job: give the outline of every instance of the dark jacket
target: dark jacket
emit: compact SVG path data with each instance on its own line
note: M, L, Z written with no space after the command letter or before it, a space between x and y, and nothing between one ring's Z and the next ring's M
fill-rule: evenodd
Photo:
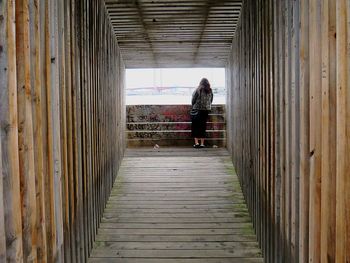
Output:
M207 93L203 90L197 88L193 93L192 98L192 109L201 110L211 110L211 106L213 99L213 93L211 92Z

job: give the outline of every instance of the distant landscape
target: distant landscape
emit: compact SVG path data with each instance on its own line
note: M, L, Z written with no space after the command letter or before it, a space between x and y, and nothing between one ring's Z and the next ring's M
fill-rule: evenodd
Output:
M135 88L128 88L126 91L126 105L147 104L154 104L158 105L171 104L191 104L191 98L192 94L195 89L194 87L139 87ZM214 95L214 104L225 104L226 91L224 87L212 87Z

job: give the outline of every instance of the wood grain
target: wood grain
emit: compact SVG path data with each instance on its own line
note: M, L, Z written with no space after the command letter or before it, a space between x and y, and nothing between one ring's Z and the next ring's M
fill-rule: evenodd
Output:
M260 257L260 249L257 244L245 203L242 199L239 183L227 154L217 157L214 151L201 152L196 149L182 148L181 152L186 152L188 157L176 156L180 149L168 148L161 151L174 154L166 157L158 156L157 150L147 150L140 158L138 149L128 151L127 155L122 162L120 170L111 195L104 211L103 221L100 225L89 262L121 258L126 261L136 259L140 262L145 262L149 259L177 260L179 262L186 262L199 257L204 263L214 258L218 260L224 258L239 259L243 262L250 262L251 258L258 261ZM158 192L164 190L164 195L149 199L149 193ZM159 169L163 172L156 176L156 180L149 180L149 174L157 173ZM219 196L224 191L233 192L235 196ZM191 179L191 182L183 183L184 178ZM198 194L203 192L203 196L198 199ZM181 174L177 173L178 168L182 170ZM125 200L125 193L130 193ZM203 157L197 157L200 152Z
M310 0L292 1L248 1L243 4L241 18L237 28L228 65L228 118L227 144L232 156L256 231L266 262L348 262L348 229L349 219L348 208L349 204L348 193L344 188L348 183L348 177L344 177L349 165L347 156L348 147L349 83L348 79L349 67L348 45L349 41L349 1ZM255 46L249 44L254 41L258 41Z
M2 49L0 53L1 59L0 79L1 83L0 96L1 136L2 152L1 160L3 173L2 172L4 190L3 194L4 204L5 230L6 236L6 260L13 262L23 261L22 228L21 203L20 186L19 158L18 145L18 124L17 101L17 84L16 61L16 27L15 22L16 18L15 7L15 1L3 1L1 4L1 15L3 16L1 21L1 45Z
M24 254L36 261L37 257L36 244L37 239L36 224L36 197L35 180L34 159L33 136L32 105L33 102L31 94L30 63L29 27L29 4L27 0L16 1L16 52L17 74L17 101L18 121L19 125L18 143L21 191L22 213L23 250Z
M1 174L0 195L1 206L0 230L1 234L0 247L1 261L14 262L85 262L95 236L97 227L102 217L101 211L110 192L125 149L125 136L120 136L125 131L125 103L122 99L124 92L124 65L119 55L120 50L103 2L95 2L85 6L86 1L74 0L57 1L27 0L1 2L0 24L1 32L0 48L1 84L0 94L1 146ZM99 77L100 72L106 73L105 80ZM95 24L90 23L91 18Z
M189 256L199 257L207 242L210 246L221 241L234 248L242 246L242 251L223 249L215 259L215 251L206 251L207 262L241 262L239 257L245 255L246 262L260 262L261 258L252 258L247 250L249 242L259 241L266 262L350 262L350 217L349 186L350 144L349 41L350 2L346 0L280 0L213 1L193 0L164 1L140 0L135 2L68 0L9 0L0 2L0 117L1 155L0 172L0 261L17 262L86 262L96 240L109 247L119 249L116 239L131 242L129 248L146 248L144 262L202 262ZM226 66L227 80L227 111L217 112L217 119L227 121L225 134L230 157L235 165L238 177L227 177L227 170L222 162L228 155L225 149L206 149L196 152L198 159L193 159L193 153L186 148L139 149L127 151L128 157L122 162L128 137L135 137L135 132L126 133L125 80L125 62L129 67L178 65L185 66ZM127 125L132 129L139 125L142 129L174 129L175 125L164 122L159 126L140 124L136 116L150 117L140 108L141 114L129 114L137 123ZM130 257L123 262L137 262L128 248L121 255L107 254L116 258L95 259L90 262L120 262L119 256ZM167 246L181 245L185 242L193 243L180 259L165 259L176 254ZM256 234L239 235L251 220ZM164 240L163 254L157 254L152 248ZM99 225L108 230L96 237ZM214 172L201 166L211 162ZM144 156L151 155L157 161L151 162ZM225 129L224 122L212 128ZM114 185L118 170L125 178L119 177ZM194 245L208 239L199 248ZM191 164L196 166L198 173L194 173ZM131 229L139 229L132 236ZM176 228L179 234L170 233Z

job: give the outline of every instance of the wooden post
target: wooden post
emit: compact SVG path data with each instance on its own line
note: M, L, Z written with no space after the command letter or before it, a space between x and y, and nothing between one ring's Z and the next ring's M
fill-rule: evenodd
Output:
M18 141L20 176L22 200L22 218L23 240L23 253L35 261L37 260L37 253L36 208L35 172L34 161L33 134L32 106L33 102L31 94L30 54L29 25L29 2L26 0L16 1L16 52L17 74L17 79L18 127Z
M350 160L349 156L350 142L349 133L350 129L350 83L348 73L349 75L349 56L350 56L348 48L350 40L348 23L349 23L350 10L348 1L341 0L337 2L336 8L337 24L336 30L337 32L337 41L336 46L337 50L336 55L337 80L336 89L336 101L337 105L336 118L336 141L337 149L336 154L337 158L336 163L336 242L336 262L348 262L350 257L349 246L350 243L349 236L350 215L349 210L350 209L348 188L350 180L348 175L349 171Z
M6 242L5 215L3 214L1 215L0 216L0 260L1 262L5 262L6 260ZM4 198L3 179L3 174L2 163L0 160L0 211L5 211L4 208ZM2 156L1 146L1 142L0 145L0 156ZM1 15L1 11L0 13Z
M30 1L30 28L31 66L32 64L31 73L31 88L33 96L33 119L34 153L36 185L36 202L37 212L36 216L37 242L37 256L39 262L47 262L47 238L46 234L45 201L44 167L43 129L43 116L42 87L42 54L41 50L42 38L40 23L42 17L41 6L39 0Z
M0 116L1 130L0 130L2 150L1 160L2 165L3 190L5 229L7 246L6 249L6 259L10 262L20 262L23 260L21 208L20 191L19 157L18 146L17 95L16 61L15 10L15 1L2 1L0 7L0 94Z

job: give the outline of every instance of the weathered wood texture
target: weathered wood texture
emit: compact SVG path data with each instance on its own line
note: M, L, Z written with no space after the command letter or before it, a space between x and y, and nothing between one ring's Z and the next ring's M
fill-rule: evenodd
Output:
M189 146L193 144L193 139L191 136L191 119L189 114L191 107L190 105L128 105L126 118L127 120L127 142L129 147L150 146L157 144L160 146ZM217 145L215 146L225 147L226 138L225 137L226 130L225 125L225 105L213 105L207 124L207 133L206 145L210 146Z
M103 209L117 173L126 145L125 126L124 77L124 66L116 39L103 1L65 0L60 1L28 0L0 1L0 133L1 137L0 152L0 262L86 262L101 218Z
M111 195L104 211L104 215L94 245L89 262L133 262L137 263L156 262L167 262L171 263L180 262L194 263L203 262L229 262L233 263L256 262L263 262L256 238L234 168L226 149L196 149L188 148L162 148L157 150L133 149L128 149L120 169Z
M308 0L291 1L287 0L246 0L243 5L240 23L233 43L232 52L227 70L229 90L228 97L228 143L254 223L257 234L267 262L350 262L350 179L349 175L350 161L350 58L349 54L350 36L350 1L342 0L337 1L325 0L314 1Z
M159 1L147 0L106 0L107 7L125 62L127 68L161 67L225 67L233 38L239 18L242 0L163 0Z

